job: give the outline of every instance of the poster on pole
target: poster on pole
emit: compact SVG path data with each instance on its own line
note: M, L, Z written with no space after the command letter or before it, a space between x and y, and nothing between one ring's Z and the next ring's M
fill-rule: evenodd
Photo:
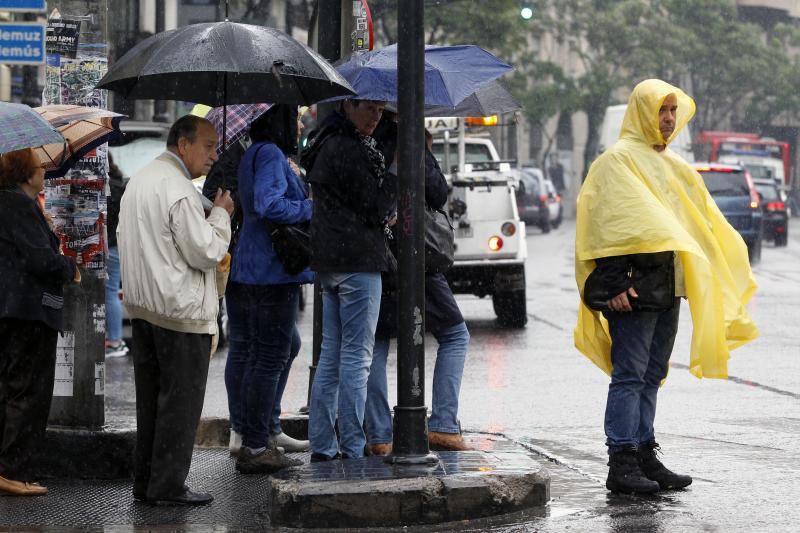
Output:
M351 43L351 50L354 52L372 51L374 44L374 36L373 23L371 11L366 0L352 0L352 16Z
M75 343L75 331L65 331L58 335L56 351L56 362L54 388L53 395L57 397L73 397L74 371Z
M53 219L55 229L61 241L63 253L74 258L82 268L96 272L99 276L105 276L105 218L107 210L106 182L107 168L107 146L102 145L89 153L74 165L63 178L48 180L46 188L46 209ZM107 71L106 59L96 57L74 58L65 57L59 54L49 54L45 73L46 83L43 98L46 104L70 104L101 108L107 108L106 91L95 90L95 86Z
M57 54L61 56L74 59L77 55L80 34L81 20L77 20L60 18L48 19L46 31L46 50L47 54Z

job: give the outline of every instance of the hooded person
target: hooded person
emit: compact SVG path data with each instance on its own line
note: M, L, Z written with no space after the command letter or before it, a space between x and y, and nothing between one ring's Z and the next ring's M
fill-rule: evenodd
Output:
M593 163L578 197L575 258L576 280L582 299L574 335L575 347L611 377L605 416L605 429L610 460L607 487L611 491L644 493L686 487L693 479L669 471L656 457L657 445L653 427L658 389L666 377L678 323L680 297L687 298L693 325L689 370L697 377L726 378L729 351L756 338L757 330L744 307L757 288L749 265L746 244L721 214L698 173L668 146L695 114L695 102L680 89L655 78L638 83L630 97L619 140Z

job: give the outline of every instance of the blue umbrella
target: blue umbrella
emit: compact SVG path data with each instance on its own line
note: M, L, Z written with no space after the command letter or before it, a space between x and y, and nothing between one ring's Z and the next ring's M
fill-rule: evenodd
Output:
M46 144L63 143L65 139L48 122L28 105L0 102L0 154L22 149L41 146Z
M489 52L475 45L441 46L427 45L425 49L425 104L454 107L467 97L495 79L512 70L511 66L501 61ZM355 90L359 99L397 102L397 45L392 45L375 51L356 55L336 67Z

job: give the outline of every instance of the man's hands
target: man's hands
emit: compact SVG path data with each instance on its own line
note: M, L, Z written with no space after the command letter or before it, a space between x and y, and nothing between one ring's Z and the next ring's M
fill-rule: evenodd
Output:
M233 213L234 209L234 202L231 196L230 191L223 191L220 187L217 191L214 202L214 207L221 207L226 210L230 217Z
M633 286L626 291L609 300L608 305L613 311L622 312L629 312L633 310L628 296L635 298L639 298Z

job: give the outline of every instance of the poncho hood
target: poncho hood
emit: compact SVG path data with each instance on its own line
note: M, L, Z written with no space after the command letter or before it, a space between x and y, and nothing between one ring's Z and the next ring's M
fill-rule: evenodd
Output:
M630 97L620 134L620 139L643 142L650 146L668 144L674 140L680 131L685 128L694 115L696 108L693 99L681 90L661 80L655 79L649 79L638 84L634 89ZM675 128L669 139L664 139L659 129L659 121L658 112L665 99L669 94L674 94L677 101L676 123Z
M688 124L695 112L694 101L680 89L660 80L647 80L636 86L630 98L619 140L593 163L578 196L576 231L576 281L581 295L587 277L595 267L595 258L641 253L675 251L683 265L685 284L693 325L689 370L698 377L726 378L730 350L756 338L757 330L744 307L754 293L756 286L750 267L745 243L724 217L709 194L700 175L678 155L668 148L658 153L652 146L665 143L658 127L658 111L667 95L673 94L677 97L676 127L667 144ZM601 313L593 311L581 302L574 337L576 347L606 373L611 373L610 347L611 341L606 320Z

